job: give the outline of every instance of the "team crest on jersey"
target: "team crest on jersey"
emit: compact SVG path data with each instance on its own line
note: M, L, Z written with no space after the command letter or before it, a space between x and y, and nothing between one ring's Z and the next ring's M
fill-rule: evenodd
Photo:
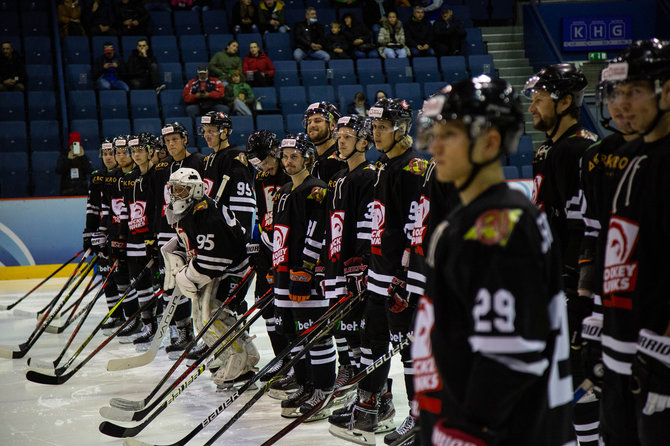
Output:
M544 175L538 173L533 179L533 186L531 194L531 201L538 207L544 211L543 203L538 203L539 192L542 186L544 179Z
M166 210L170 203L170 193L169 188L167 182L164 186L164 203L162 206L162 210L161 212L162 216L166 216Z
M422 244L427 230L426 220L430 211L430 199L423 195L420 198L415 214L415 224L412 230L411 241L411 245L416 247L416 252L423 256Z
M122 212L123 206L123 198L112 198L111 202L111 206L113 213L113 217L112 219L113 223L120 223L121 219L120 216Z
M243 164L244 166L248 166L248 161L247 157L245 153L240 153L234 158Z
M385 206L379 200L374 200L372 204L371 216L372 220L372 230L371 239L372 251L374 254L381 255L381 250L380 248L382 235L385 229Z
M578 137L588 139L594 141L598 139L597 135L585 129L579 129L574 135L574 137Z
M440 390L443 386L436 364L435 359L432 353L431 335L434 325L434 307L432 302L425 296L420 299L415 319L414 341L411 345L411 351L413 360L414 378L414 386L418 402L421 409L440 414L441 404L439 399L424 394L427 392L432 392Z
M414 158L402 169L417 175L421 176L425 175L428 164L426 160L419 158Z
M343 231L344 221L344 211L335 211L330 213L330 224L331 230L332 240L329 247L329 258L331 262L335 262L340 259L341 244Z
M604 294L610 294L614 292L622 292L634 290L638 271L638 262L632 262L630 261L638 240L639 226L637 223L614 216L610 220L607 238L607 243L605 257L605 263L603 289Z
M288 258L287 255L288 248L286 244L289 231L289 227L284 225L274 225L273 254L273 267L276 267L282 263L286 262Z
M202 201L198 203L194 206L193 213L197 212L198 211L204 210L208 208L208 205L206 200L202 200Z
M197 251L195 248L191 248L189 238L185 231L179 226L174 226L175 229L179 237L185 248L188 262L193 259L197 256Z
M522 214L522 209L494 209L485 212L480 215L475 222L474 226L467 231L464 237L465 240L475 240L485 245L490 246L499 245L503 247L507 245L516 224L519 220Z
M322 202L325 197L326 191L326 189L322 187L316 186L312 188L312 189L307 197L308 199L312 199L317 202Z
M130 204L130 219L128 223L128 229L131 231L135 231L138 229L145 228L145 232L147 230L145 227L147 223L146 208L147 201L137 201Z
M209 196L213 188L213 180L212 180L208 178L204 178L203 180L204 186L204 190L206 195Z

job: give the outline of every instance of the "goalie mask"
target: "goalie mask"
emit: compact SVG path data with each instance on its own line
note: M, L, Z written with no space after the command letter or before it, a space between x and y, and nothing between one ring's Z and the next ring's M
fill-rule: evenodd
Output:
M201 201L204 196L204 184L199 174L195 169L182 167L170 175L169 180L167 184L170 196L171 205L168 209L175 219L172 224L177 221L197 202Z

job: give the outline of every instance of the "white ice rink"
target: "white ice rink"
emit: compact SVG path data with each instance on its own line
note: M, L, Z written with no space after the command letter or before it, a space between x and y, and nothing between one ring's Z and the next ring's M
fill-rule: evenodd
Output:
M60 445L64 446L121 445L123 440L102 435L97 428L104 419L99 413L100 408L108 405L111 397L141 400L145 398L172 364L162 348L152 363L139 368L114 372L106 371L107 360L138 355L133 345L121 345L115 339L64 384L52 386L30 382L25 377L27 357L45 360L55 360L70 337L76 323L60 334L44 333L23 359L0 359L0 442L1 446L20 445ZM209 372L205 372L135 438L154 444L169 444L181 439L211 414L227 395L216 391ZM261 444L291 421L280 417L279 401L265 395L219 439L216 444L241 446ZM329 434L327 420L301 425L276 444L291 445L352 445ZM10 310L0 312L0 344L17 349L28 337L35 327L35 318L16 315ZM205 444L232 415L248 401L254 392L249 391L222 413L188 444L197 445ZM394 380L394 401L396 408L395 424L399 425L408 413L400 357L392 361L391 376ZM61 287L66 279L52 279L15 308L35 312L47 303ZM60 363L65 363L88 336L107 311L103 295ZM33 287L39 280L0 281L0 304L10 304ZM260 368L272 358L272 351L262 317L252 326L251 333L257 336L255 341L261 355ZM73 368L105 339L100 332L74 362ZM134 426L140 422L114 422L124 426ZM177 378L186 367L182 365L173 376ZM377 444L384 444L381 434L377 439Z

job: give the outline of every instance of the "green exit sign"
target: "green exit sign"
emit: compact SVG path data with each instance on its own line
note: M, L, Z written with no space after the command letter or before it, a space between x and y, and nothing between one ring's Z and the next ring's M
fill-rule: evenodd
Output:
M588 55L588 60L590 61L603 60L607 60L607 53L605 52L589 52Z

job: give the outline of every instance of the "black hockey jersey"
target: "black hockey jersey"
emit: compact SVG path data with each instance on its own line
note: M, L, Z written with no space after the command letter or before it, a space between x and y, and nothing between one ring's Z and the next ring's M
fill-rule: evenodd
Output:
M575 444L571 421L572 401L572 381L569 371L569 346L565 297L562 290L560 258L545 214L532 205L524 195L502 183L491 187L465 207L458 207L434 230L426 255L428 270L427 296L420 300L415 323L416 336L412 348L416 401L421 411L421 434L425 444L430 444L431 428L439 418L445 418L455 427L467 431L468 426L480 430L485 427L497 440L496 445L545 446Z
M288 183L281 187L275 198L273 209L273 267L275 302L276 307L326 307L330 304L312 288L311 298L298 304L289 299L290 270L316 264L322 248L323 237L325 188L326 184L310 175L300 185L293 189L293 182Z
M257 223L264 245L271 249L272 248L273 210L273 202L276 194L282 186L291 181L291 179L280 166L275 175L271 175L265 172L258 172L255 178L254 184L256 197L257 217Z
M334 144L325 152L321 155L318 155L311 169L310 174L318 179L320 179L326 183L338 172L342 169L346 167L346 165L344 161L340 159L336 143L332 143Z
M325 240L322 258L325 268L324 288L328 299L338 298L347 294L346 281L344 274L344 264L348 259L358 258L363 265L368 265L370 253L370 237L371 239L373 185L376 179L376 169L367 162L363 162L351 172L346 168L337 173L329 182L333 184L332 192L330 186L327 196L327 221L325 225Z
M202 177L205 184L205 193L209 196L228 208L235 216L244 230L247 237L251 236L253 222L255 218L255 197L253 191L253 178L248 166L246 154L237 147L229 147L207 155L204 159ZM221 187L226 176L226 183L223 190Z
M128 219L128 214L124 203L121 185L121 180L125 175L120 167L111 170L105 178L103 190L103 211L105 222L106 234L113 240L118 240L126 237L124 220Z
M565 285L569 288L576 290L577 285L578 263L581 242L584 232L583 211L580 206L583 202L580 196L580 179L579 168L580 160L587 148L595 141L597 137L576 123L565 131L555 143L550 138L538 148L533 161L533 170L534 180L532 196L533 201L538 207L546 212L563 259L563 275L570 279Z
M387 290L394 276L406 279L405 267L408 267L411 237L414 227L414 219L419 198L419 191L423 182L427 168L427 161L419 157L415 151L409 149L401 155L392 159L384 158L384 163L378 163L377 177L374 186L372 210L371 254L369 263L367 289L378 295L387 296Z
M153 183L154 171L152 166L145 174L142 174L139 168L133 170L131 175L126 175L122 181L123 194L125 206L128 212L128 219L126 220L127 246L127 255L131 257L146 256L145 244L145 240L150 240L154 238L153 228L154 226L153 218L155 217L155 194L153 190Z
M103 223L103 208L102 195L106 177L108 173L106 168L94 171L91 176L87 198L85 232L89 233L106 230Z
M667 228L670 217L670 200L667 195L670 188L670 134L655 142L641 144L637 155L630 160L614 193L611 218L609 222L604 263L603 288L603 305L604 315L602 341L604 366L621 375L630 375L632 362L640 329L644 328L661 335L665 334L670 318L670 302L666 285L666 279L670 266L670 257L666 254L670 248L670 233Z

